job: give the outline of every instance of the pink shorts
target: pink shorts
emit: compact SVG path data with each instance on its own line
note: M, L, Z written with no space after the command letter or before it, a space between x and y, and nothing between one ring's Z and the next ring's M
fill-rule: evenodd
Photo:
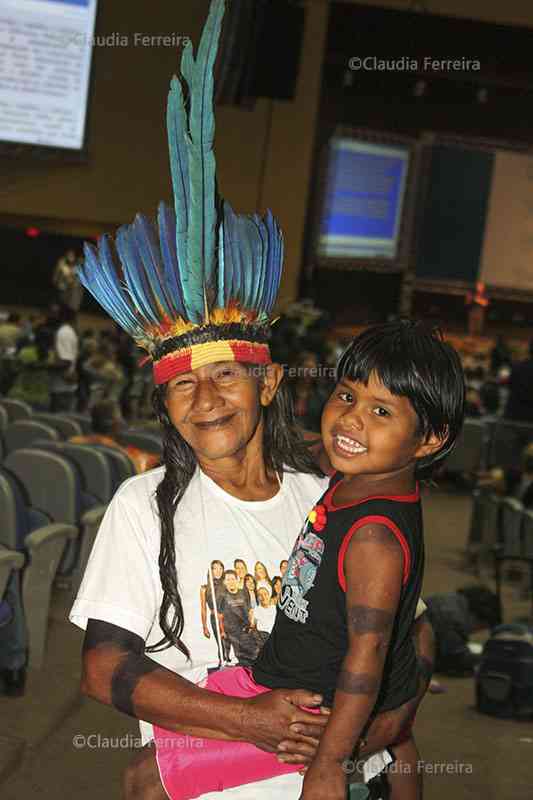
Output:
M170 800L190 800L205 794L263 780L284 774L297 772L301 766L279 763L276 754L264 752L250 743L192 737L176 733L154 726L157 762L163 786ZM209 674L204 688L217 693L243 698L251 698L270 691L254 681L249 669L241 667L231 667Z

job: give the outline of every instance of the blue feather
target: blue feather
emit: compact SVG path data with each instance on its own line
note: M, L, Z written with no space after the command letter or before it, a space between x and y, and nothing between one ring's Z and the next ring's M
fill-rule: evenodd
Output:
M149 284L146 277L141 257L137 247L134 234L131 226L121 226L117 232L116 239L116 245L123 267L125 283L132 299L134 306L138 308L140 313L145 319L148 324L158 324L160 320L158 312L155 308Z
M239 248L241 252L243 271L242 306L247 309L253 308L254 283L254 273L256 268L257 256L256 225L247 215L238 215L238 224Z
M208 18L202 34L193 70L187 76L187 80L192 82L189 121L190 143L189 152L190 201L188 240L188 273L183 287L185 304L191 321L201 322L205 309L205 288L213 285L215 268L216 216L215 193L215 160L213 149L215 125L213 107L214 80L213 73L225 4L223 0L213 0Z
M108 274L100 262L96 248L88 243L84 243L85 263L78 268L78 275L82 284L95 298L109 314L119 324L132 335L141 330L138 319L132 311L123 288L120 284L116 271L113 266L112 272Z
M153 296L160 309L160 317L162 312L166 317L172 317L173 313L172 299L168 296L168 288L165 283L162 266L162 259L156 234L150 221L147 217L140 213L136 216L133 226L133 232L151 290Z
M217 292L215 306L217 308L224 308L226 304L225 293L226 288L225 283L226 272L224 248L224 224L221 222L218 229L218 246L217 259L218 263L217 278Z
M228 202L224 201L223 205L224 225L224 249L225 271L225 293L226 303L231 299L239 299L244 288L244 280L242 259L242 255L239 247L239 243L237 225L237 216Z
M253 283L252 308L258 308L262 294L262 289L264 284L268 250L267 230L262 219L258 214L254 214L251 218L256 227L256 249L257 259L253 269Z
M283 251L284 251L282 234L276 221L270 211L268 211L265 220L268 233L268 254L266 268L266 282L263 293L263 298L260 309L269 315L275 302L279 288L283 263Z
M187 233L189 222L190 191L189 180L188 147L190 143L187 119L180 80L174 76L169 93L167 109L167 125L171 171L174 195L176 226L176 234L175 245L178 256L178 261L183 268L187 262Z
M164 280L168 288L168 294L171 300L175 314L186 319L186 314L183 302L183 292L180 278L180 274L176 249L176 224L175 217L171 210L165 203L161 202L158 209L158 218L160 245L164 266Z

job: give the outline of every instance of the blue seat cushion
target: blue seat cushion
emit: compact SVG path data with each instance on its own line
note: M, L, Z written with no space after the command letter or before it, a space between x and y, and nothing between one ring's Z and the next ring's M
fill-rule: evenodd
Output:
M10 604L6 601L0 601L0 628L7 624L11 621L13 613Z

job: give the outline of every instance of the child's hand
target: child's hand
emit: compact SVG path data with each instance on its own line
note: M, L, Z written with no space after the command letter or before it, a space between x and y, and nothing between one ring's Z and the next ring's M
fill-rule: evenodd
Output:
M312 762L305 775L302 792L300 800L345 800L347 791L346 774L342 765L337 761L330 761L318 758Z

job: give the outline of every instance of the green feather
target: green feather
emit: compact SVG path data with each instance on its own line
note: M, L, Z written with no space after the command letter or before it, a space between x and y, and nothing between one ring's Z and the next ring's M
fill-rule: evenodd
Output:
M190 141L189 154L190 199L188 241L188 274L184 283L184 298L191 321L200 322L205 316L205 301L204 286L209 287L214 283L216 235L215 174L215 159L213 148L215 125L213 109L214 80L213 74L225 5L224 0L214 0L201 39L196 59L192 65L192 54L184 54L184 66L191 93L189 124Z

